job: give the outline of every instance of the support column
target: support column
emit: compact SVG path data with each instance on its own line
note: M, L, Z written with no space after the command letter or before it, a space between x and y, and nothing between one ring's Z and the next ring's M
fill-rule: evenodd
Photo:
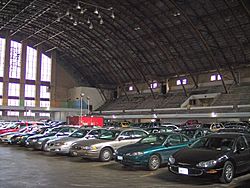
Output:
M168 93L170 89L169 83L169 79L166 79L166 93Z
M41 77L41 58L42 54L41 51L41 47L38 47L37 50L37 60L36 75L36 79L35 84L36 88L35 103L35 107L40 107L40 93ZM35 117L37 118L39 117L39 113L35 113Z
M27 42L25 41L22 42L21 59L21 67L20 84L20 106L25 106L25 86L26 70L26 60L27 46ZM22 117L24 117L24 112L20 112L19 116Z
M8 104L8 91L9 75L10 59L10 46L11 40L9 36L6 36L5 51L4 65L4 69L3 86L3 106L7 106ZM7 111L3 111L3 116L7 116Z
M51 107L58 107L56 100L56 72L57 68L56 70L57 62L56 55L56 51L54 51L56 50L52 51L51 58L52 65L51 72L51 76L50 91L50 95Z

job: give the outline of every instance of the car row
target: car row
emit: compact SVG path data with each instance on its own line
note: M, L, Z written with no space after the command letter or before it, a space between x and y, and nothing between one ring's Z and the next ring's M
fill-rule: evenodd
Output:
M57 154L64 154L73 157L77 156L79 157L98 160L103 162L107 162L113 159L118 163L126 167L142 167L151 170L156 170L162 166L167 166L170 172L180 175L194 176L215 175L224 183L230 183L235 175L250 169L250 134L244 129L241 131L235 131L238 127L231 129L224 128L215 133L208 128L203 128L191 127L178 130L169 129L168 126L164 127L153 127L144 129L140 128L127 128L123 129L94 128L89 128L65 125L55 126L56 127L43 126L38 129L29 130L27 126L24 130L14 133L9 133L10 144L17 144L32 148L36 150L40 150ZM0 135L0 140L4 140L5 135Z

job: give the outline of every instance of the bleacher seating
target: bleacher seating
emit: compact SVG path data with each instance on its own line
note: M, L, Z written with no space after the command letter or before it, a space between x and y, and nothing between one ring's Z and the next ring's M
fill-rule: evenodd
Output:
M122 110L145 109L169 108L180 108L181 105L188 97L185 96L183 90L178 90L174 91L171 91L166 94L162 94L154 93L155 99L151 93L139 94L128 95L128 99L125 95L120 96L119 98L112 101L109 101L97 110L105 111L114 110ZM244 85L240 86L234 85L231 86L227 85L229 89L229 93L225 94L223 86L219 85L218 86L208 87L203 87L195 89L193 88L186 91L190 94L199 94L218 93L222 93L216 98L215 98L211 105L213 106L234 105L246 104L250 104L250 85Z

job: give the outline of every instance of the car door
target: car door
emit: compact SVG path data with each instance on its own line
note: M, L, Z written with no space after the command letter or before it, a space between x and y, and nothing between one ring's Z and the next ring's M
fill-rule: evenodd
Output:
M250 149L246 141L246 138L242 136L240 136L237 140L236 142L234 154L235 159L237 168L237 172L239 173L247 171L249 169L250 153L249 149Z
M164 144L165 148L166 146L166 150L165 150L161 153L162 159L164 163L167 162L168 159L170 155L171 155L178 150L183 147L183 144L181 135L175 134L173 134L169 136L168 137L165 143Z
M134 130L132 133L132 137L130 141L131 144L138 142L141 138L146 137L148 134L145 132L141 130Z
M102 130L91 130L88 134L86 138L91 139L95 139L100 135L101 131Z
M136 141L133 142L132 139L133 141L133 131L131 130L127 130L129 131L124 131L118 136L116 140L113 144L113 146L115 150L123 146L128 145L132 143L135 143Z

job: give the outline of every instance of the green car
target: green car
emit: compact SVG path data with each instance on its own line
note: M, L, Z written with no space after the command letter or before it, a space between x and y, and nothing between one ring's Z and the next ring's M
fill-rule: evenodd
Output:
M156 170L162 165L168 163L169 156L178 150L191 144L190 140L187 136L177 133L171 132L173 133L161 133L151 134L134 144L129 145L119 148L116 152L115 156L115 160L125 166L141 167L145 167L151 170Z

